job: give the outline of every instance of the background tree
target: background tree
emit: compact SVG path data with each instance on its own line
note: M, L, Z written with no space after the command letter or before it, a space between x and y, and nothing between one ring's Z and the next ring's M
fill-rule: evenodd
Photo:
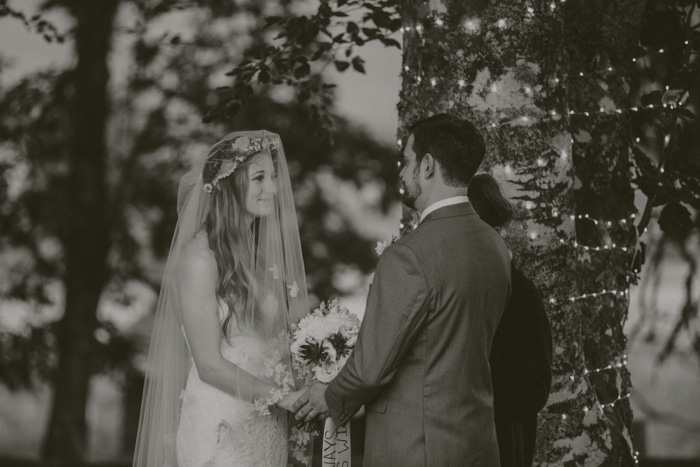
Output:
M627 339L623 331L629 308L629 287L637 281L643 253L635 225L635 212L631 150L633 144L630 107L634 106L629 92L640 33L640 27L644 1L633 0L613 3L593 2L585 5L579 2L572 3L563 10L568 37L567 54L570 61L568 98L571 114L571 132L573 140L573 159L575 170L576 230L578 265L577 283L581 292L619 291L587 299L582 307L580 344L583 350L586 390L593 394L592 403L584 408L584 425L592 418L599 420L592 433L598 437L598 445L606 460L602 465L632 465L635 449L631 437L632 416L628 399L631 387L630 376L626 366Z
M75 45L77 64L71 78L73 97L69 105L69 147L67 184L59 229L61 241L65 249L65 313L56 330L58 357L57 374L62 375L55 380L53 410L43 451L46 458L69 462L80 461L85 448L84 443L86 437L85 404L87 398L90 370L86 364L92 357L93 335L97 322L95 311L107 276L106 263L109 244L109 216L105 186L106 148L106 126L109 111L107 94L108 74L106 57L110 49L112 24L117 5L117 0L98 3L83 0L71 3L69 10L76 20Z

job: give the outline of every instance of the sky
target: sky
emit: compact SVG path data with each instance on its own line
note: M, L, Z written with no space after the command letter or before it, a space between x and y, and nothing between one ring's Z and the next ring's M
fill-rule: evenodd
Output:
M338 116L345 117L379 141L391 145L395 144L397 124L397 112L396 105L399 99L401 56L401 50L370 43L359 50L365 61L366 76L351 70L342 73L337 72L333 67L329 67L327 80L336 84L336 107ZM0 83L3 87L13 83L28 73L54 67L65 68L73 65L73 56L70 44L47 43L39 34L28 30L19 20L3 17L0 21L0 55L3 63L10 63L3 67ZM10 5L31 15L35 10L38 0L11 0ZM59 17L52 15L60 30L66 30Z

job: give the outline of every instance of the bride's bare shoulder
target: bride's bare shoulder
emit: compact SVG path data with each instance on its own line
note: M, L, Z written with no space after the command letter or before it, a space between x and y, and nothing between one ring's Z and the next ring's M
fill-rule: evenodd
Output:
M213 274L215 276L217 272L217 266L215 257L213 252L209 246L207 235L204 231L200 231L183 245L177 268L179 276L190 276L200 274L204 274L208 276Z

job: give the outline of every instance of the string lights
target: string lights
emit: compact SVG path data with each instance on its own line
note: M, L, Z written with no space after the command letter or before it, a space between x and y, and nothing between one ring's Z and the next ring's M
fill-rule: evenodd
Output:
M599 220L591 218L588 214L582 215L560 215L555 209L550 219L568 219L572 221L578 220L588 220L596 225L600 225L609 228L616 224L626 225L633 222L637 214L632 214L627 217L615 220ZM573 244L573 246L588 252L593 251L623 251L621 252L636 251L637 245L630 246L618 245L614 243L597 246L593 246L581 244L576 241ZM539 238L539 231L532 229L528 229L528 236L532 240ZM534 208L534 203L526 200L525 208L529 210ZM560 244L566 244L566 239L559 239ZM521 227L527 230L527 226Z
M586 377L592 374L596 374L604 371L621 369L627 365L627 358L626 354L618 361L614 361L610 363L606 366L592 370L586 369L585 368L582 374L578 375L573 374L569 375L569 379L572 383L577 379L577 375L579 378Z
M587 252L592 251L609 251L618 250L623 252L634 251L636 247L636 245L633 247L621 246L617 246L614 242L610 245L597 246L593 247L592 246L582 245L577 242L574 242L574 246L582 249ZM563 239L560 243L564 243Z
M590 118L595 117L620 115L628 113L636 113L664 109L668 109L673 110L684 105L687 95L680 93L676 90L667 89L665 95L670 97L665 98L661 104L650 104L642 106L622 107L600 107L594 110L586 110L582 111L574 110L569 110L565 113L571 117L580 118ZM540 122L559 122L563 117L562 113L553 108L547 111L540 111L541 115L523 115L513 118L492 121L489 125L492 129L501 126L523 124L532 124ZM426 79L434 89L441 82L448 82L443 78L435 76L425 77L417 74L414 78L416 82L420 84ZM454 81L461 90L466 84L465 79L458 79ZM532 89L528 87L524 87L522 91L530 97L532 94ZM403 68L406 75L411 69L407 65ZM500 91L492 86L492 92L497 93ZM555 78L555 82L560 82L560 78Z
M607 366L591 370L585 369L583 375L586 376L592 374L596 374L605 371L613 369L621 369L627 365L627 356L625 353L620 360L615 362L615 361L608 364Z
M588 293L582 295L576 296L571 296L561 301L552 296L548 300L551 305L555 305L559 303L564 303L569 302L571 303L586 299L599 297L607 295L611 295L614 297L625 297L629 295L629 289L621 290L608 290L604 289L604 290L598 292Z
M598 401L596 401L596 405L602 414L604 413L604 409L614 407L615 404L630 397L630 393L629 392L619 396L616 399L608 403L601 403ZM563 421L567 421L569 416L567 413L563 413L559 414L550 412L549 416L553 416ZM585 405L582 410L585 416L591 409L591 408ZM542 415L547 416L547 413L542 413Z

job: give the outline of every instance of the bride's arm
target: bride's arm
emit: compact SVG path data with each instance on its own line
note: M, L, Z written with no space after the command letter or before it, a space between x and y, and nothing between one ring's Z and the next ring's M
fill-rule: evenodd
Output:
M275 387L259 379L224 358L221 353L221 327L218 311L218 303L216 295L217 269L216 260L210 251L191 245L186 248L176 270L184 328L200 380L237 397L252 402L257 399L264 399L270 396L270 391Z

